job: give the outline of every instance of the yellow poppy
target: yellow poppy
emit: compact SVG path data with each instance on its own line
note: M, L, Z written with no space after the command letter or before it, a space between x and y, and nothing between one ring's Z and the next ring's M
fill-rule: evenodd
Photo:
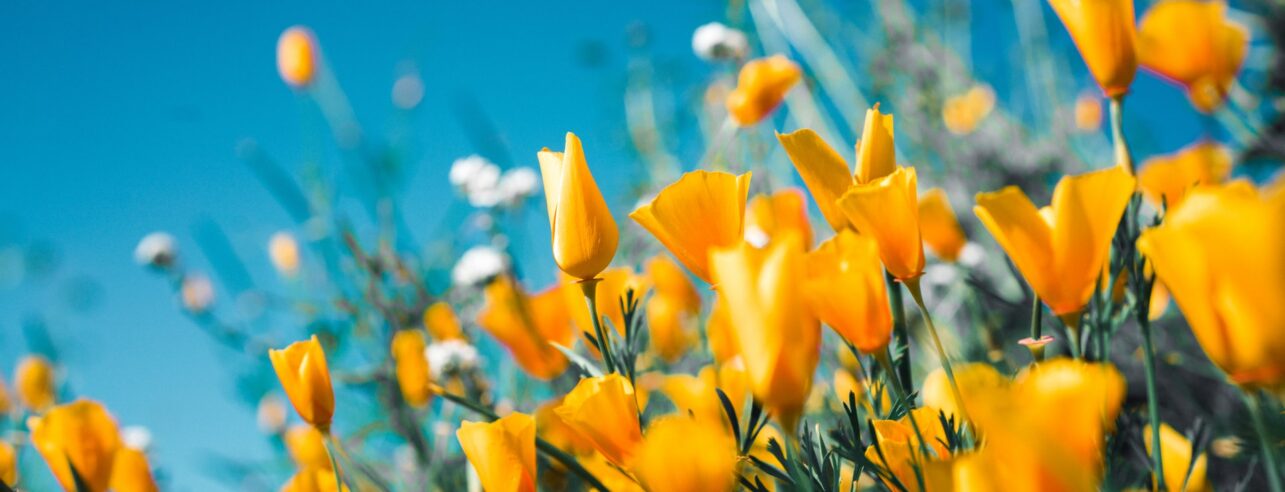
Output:
M1162 471L1167 487L1172 490L1181 490L1189 492L1207 492L1214 490L1206 479L1207 465L1206 453L1200 453L1192 464L1192 444L1184 435L1165 423L1161 423L1160 436ZM1154 453L1153 429L1149 424L1144 426L1141 436L1149 456ZM1156 483L1153 476L1153 489Z
M743 224L751 177L751 172L737 176L727 173L698 170L685 174L676 182L661 190L652 201L631 213L630 217L651 233L691 272L708 283L711 279L708 266L710 250L736 245L743 240Z
M885 268L898 279L903 281L915 279L922 274L925 262L920 230L916 172L914 168L897 167L894 172L871 182L854 186L839 199L839 207L858 230L874 239L878 245L879 254Z
M558 267L569 275L582 280L592 279L610 263L615 254L619 237L617 226L590 171L579 138L568 131L563 154L543 149L538 154L551 230L553 256Z
M23 358L17 368L14 380L17 394L22 404L33 412L41 412L56 403L55 375L53 366L47 359L39 355L30 355Z
M806 255L807 279L804 285L807 299L816 316L864 353L869 354L881 351L890 343L892 321L889 302L882 269L880 265L877 245L873 240L849 230L843 230Z
M736 485L737 452L735 442L720 421L700 420L680 415L661 417L649 425L646 438L641 448L636 468L639 478L651 490L681 492L732 491Z
M280 77L289 85L295 88L301 88L309 86L315 79L320 59L316 40L313 33L309 28L302 26L292 26L284 31L280 36L277 43L277 66Z
M75 469L91 492L104 492L110 485L114 459L121 442L117 425L112 417L99 403L88 400L78 400L74 402L54 407L42 416L29 419L28 426L31 431L31 442L47 463L63 489L70 492L77 490L71 469Z
M325 354L315 334L309 340L296 342L281 350L269 350L269 357L273 367L287 395L300 417L324 433L328 432L334 412L335 403L332 385Z
M394 335L390 351L393 359L396 378L403 397L408 404L414 407L422 407L430 401L433 395L431 390L432 376L425 350L427 346L423 332L416 329L398 330Z
M538 436L558 448L576 456L588 455L595 452L593 444L568 425L556 411L563 403L563 398L559 397L540 405L534 415Z
M536 464L536 421L531 415L515 413L489 423L463 421L457 433L457 437L466 456L476 471L484 490L491 492L534 492L536 488L537 471Z
M141 451L122 446L116 453L114 460L111 482L111 490L115 492L155 492L159 491L146 455Z
M978 394L985 394L993 389L1005 387L1008 383L1008 379L999 373L993 366L983 363L969 363L954 366L954 377L962 393L971 395ZM958 414L955 400L946 374L942 368L936 368L924 380L920 391L925 406L938 408L949 417Z
M347 492L351 489L345 485L341 488L336 481L335 474L330 469L310 468L305 468L297 471L281 488L279 492Z
M749 126L759 122L770 114L782 101L787 93L802 78L802 72L797 65L782 55L748 61L740 70L736 88L727 96L725 104L730 118L740 126Z
M1226 18L1227 5L1224 1L1164 0L1153 4L1142 17L1138 29L1138 57L1142 66L1185 87L1194 108L1204 113L1211 113L1222 105L1248 52L1250 36L1248 28Z
M325 446L325 436L319 431L309 425L297 425L289 428L283 436L283 440L288 454L299 468L317 468L330 470L332 466L329 454Z
M878 443L878 449L872 443L865 451L865 458L890 474L909 492L940 490L951 490L950 466L935 466L935 463L944 463L952 456L946 445L946 431L941 422L938 409L920 406L898 420L877 420L872 423ZM923 489L913 467L919 467L924 483ZM895 488L891 480L885 479L885 484L890 488ZM931 454L925 456L924 448ZM917 425L918 433L914 430Z
M564 422L586 439L607 459L622 467L629 467L642 440L639 417L639 408L633 387L627 379L615 372L605 376L582 379L571 392L565 396L562 405L555 410Z
M646 270L654 291L646 306L649 333L652 350L663 359L670 362L676 361L697 342L696 327L701 306L701 299L698 291L681 267L665 256L655 256L647 264Z
M485 304L477 319L478 324L508 348L518 366L534 378L546 380L552 379L564 371L568 363L567 357L550 344L551 341L570 348L575 338L563 286L555 286L533 296L526 294L513 278L502 276L489 284L485 289Z
M739 349L737 345L736 336L728 308L725 303L716 298L706 320L706 339L712 356L716 363L723 364L737 357Z
M747 391L744 371L732 364L724 364L716 369L714 365L706 365L695 376L681 373L666 375L660 389L671 401L680 413L690 413L697 418L718 422L726 422L726 413L717 394L720 389L726 394L740 416Z
M924 242L938 258L948 262L955 262L967 241L962 227L944 191L939 188L932 188L924 193L919 200L919 215L920 233Z
M1064 24L1092 74L1108 97L1116 98L1127 93L1137 71L1136 36L1133 0L1049 0L1051 5Z
M1144 162L1138 177L1139 185L1147 198L1158 208L1163 204L1170 209L1177 207L1188 190L1199 185L1218 184L1224 182L1230 174L1232 165L1232 155L1230 150L1216 142L1208 141L1201 141L1184 148L1175 153L1151 158Z
M769 195L760 195L751 199L745 221L745 239L751 243L764 244L772 238L787 230L795 231L802 238L805 248L812 247L812 232L808 217L806 198L801 190L794 188L788 188Z
M646 292L646 280L627 267L618 267L605 270L598 277L595 305L599 316L608 319L617 334L624 336L624 314L622 306L623 297L627 290L633 290L635 299L644 299ZM580 286L568 283L562 290L568 310L579 332L593 333L594 329L584 293ZM596 348L592 351L596 355Z
M458 339L465 339L456 314L450 305L442 300L430 305L423 314L423 325L435 342Z
M18 473L17 458L17 453L14 447L6 441L0 440L0 483L13 487L17 482Z

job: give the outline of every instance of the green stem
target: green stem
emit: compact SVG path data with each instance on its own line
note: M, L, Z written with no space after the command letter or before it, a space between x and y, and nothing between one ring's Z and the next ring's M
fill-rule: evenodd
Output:
M617 372L614 363L611 353L610 343L602 326L596 306L597 288L600 279L595 278L583 281L579 283L585 296L598 344L599 353L605 363L608 373Z
M965 422L972 423L967 411L962 394L959 388L950 363L930 313L928 311L922 297L922 293L918 278L904 280L903 282L906 286L926 323L941 365L947 376L957 408L961 418Z
M1282 492L1283 488L1278 468L1278 464L1273 444L1267 430L1262 413L1261 402L1258 395L1246 390L1245 395L1255 430L1258 435L1261 447L1263 464L1266 470L1271 492Z
M1080 319L1081 315L1080 311L1059 316L1066 328L1069 341L1068 345L1070 349L1072 358L1081 358L1082 349L1081 344Z
M1029 347L1036 362L1042 362L1044 359L1044 346L1038 343L1042 336L1042 313L1043 315L1042 302L1037 294L1032 287L1032 308L1030 332L1030 337L1033 343Z
M909 336L906 323L902 293L897 281L890 273L886 273L886 285L888 290L892 311L895 339L899 342L897 346L905 348L904 353L898 358L896 366L898 371L897 378L903 385L901 389L907 393L912 391L910 385L912 381L911 362L909 344Z
M1123 95L1111 98L1109 107L1110 109L1110 119L1112 130L1116 161L1116 164L1123 168L1131 175L1135 175L1134 165L1128 145L1123 130L1122 117L1122 111Z
M323 446L326 451L331 463L337 490L342 490L345 488L343 478L338 464L336 455L338 450L341 445L337 439L330 432L325 432L325 439L323 439Z
M1161 429L1156 382L1155 351L1150 323L1145 315L1139 316L1140 328L1142 332L1145 352L1144 357L1144 366L1148 405L1148 415L1152 432L1152 458L1153 474L1156 478L1158 490L1166 490L1163 469L1161 438Z
M913 429L919 442L919 446L925 458L931 456L930 451L923 439L922 434L913 413L914 403L908 399L907 394L900 390L900 385L896 380L896 374L892 371L891 363L888 355L886 351L876 352L875 357L878 363L883 367L889 378L893 380L891 386L895 387L898 401L908 401L912 407L906 411Z

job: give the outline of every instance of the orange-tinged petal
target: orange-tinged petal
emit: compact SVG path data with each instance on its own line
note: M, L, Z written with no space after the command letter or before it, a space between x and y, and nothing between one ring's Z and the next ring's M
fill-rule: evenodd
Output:
M33 355L23 358L17 368L14 379L16 392L21 403L29 409L38 413L53 405L56 401L55 374L52 364L43 356Z
M856 148L856 167L855 182L859 184L871 183L893 173L896 169L894 133L894 118L892 114L884 114L879 111L879 105L867 110L862 134Z
M954 368L955 378L962 394L969 395L980 395L1007 384L1008 380L991 365L983 363L958 364ZM932 407L941 409L948 417L957 414L956 403L949 385L949 381L943 369L939 368L932 371L924 380L921 391L925 407Z
M154 478L146 455L138 450L122 447L116 453L114 460L111 482L111 489L115 492L155 492L160 491Z
M663 189L651 202L636 210L629 216L654 235L680 262L701 279L710 282L708 263L711 249L733 246L743 240L743 223L751 176L751 172L737 176L727 173L698 170L685 174L676 182Z
M515 412L491 423L463 421L457 433L457 437L464 452L470 463L476 471L484 490L491 492L534 492L536 488L536 421L532 416Z
M313 468L305 468L300 470L283 485L279 492L349 492L350 488L345 485L341 487L336 481L334 472L329 469Z
M696 342L696 331L697 315L683 310L682 305L670 297L659 295L655 295L646 302L646 312L651 348L660 357L668 362L673 363L680 359Z
M443 301L438 301L429 306L425 311L423 317L423 324L434 341L443 341L464 338L456 313L449 304Z
M615 372L605 376L582 379L572 391L565 396L562 405L555 410L564 422L586 439L607 459L622 467L630 467L642 441L638 410L634 389L628 380Z
M558 397L543 404L538 408L535 414L537 432L541 438L558 448L568 452L575 456L580 456L595 453L594 445L582 436L576 430L572 428L557 414L556 409L563 404L563 397Z
M578 137L569 131L566 137L565 149L560 164L554 162L558 154L545 150L538 154L549 214L554 259L559 268L571 276L584 280L593 278L609 264L614 256L619 239L617 226L589 169Z
M17 459L17 453L15 449L12 445L5 441L0 440L0 482L11 487L17 483L18 474Z
M308 425L296 425L288 429L282 437L287 451L291 459L300 468L316 468L330 470L332 466L328 452L325 447L325 436L313 427Z
M769 195L759 195L751 200L745 221L745 236L748 241L765 243L772 238L787 231L792 231L801 237L805 247L810 248L812 244L812 230L808 219L806 198L801 190L794 188L788 188Z
M395 374L403 397L407 403L414 407L422 407L430 401L433 394L431 389L432 377L429 364L425 351L427 345L423 331L411 329L412 330L399 330L394 336L390 350L394 363Z
M641 480L650 490L681 492L713 492L734 490L736 485L737 452L735 442L719 421L699 420L680 415L661 417L651 424L641 451L636 469Z
M1231 171L1232 155L1229 149L1213 141L1203 140L1186 147L1175 153L1151 158L1144 162L1138 177L1139 185L1147 197L1158 208L1163 205L1171 209L1176 208L1188 190L1199 185L1216 184L1225 182Z
M801 129L789 134L777 134L778 139L798 172L826 220L836 232L849 227L849 222L837 205L837 201L853 183L853 176L848 163L811 129Z
M972 133L984 118L993 110L995 102L995 95L990 86L983 84L977 84L964 93L947 98L943 106L942 115L945 126L952 133L958 135L966 135Z
M77 490L71 470L72 466L83 479L91 492L103 492L109 489L115 455L121 444L118 428L113 418L99 403L88 400L78 400L71 403L54 407L42 416L28 421L31 432L31 442L47 463L63 489L67 491Z
M1086 304L1094 289L1094 285L1108 257L1111 242L1121 218L1136 187L1136 180L1120 167L1111 168L1063 178L1055 188L1051 206L1055 212L1056 222L1053 228L1052 241L1058 282L1063 286L1058 296L1044 298L1054 312L1060 315L1077 311Z
M944 191L939 188L933 188L921 195L919 203L919 220L921 236L925 244L940 258L945 261L952 262L956 261L967 240L955 214Z
M538 379L548 380L562 373L568 364L565 356L549 343L552 342L569 347L574 339L570 315L563 286L557 285L531 297L510 277L504 276L490 283L485 290L486 303L476 319L479 325L508 348L516 363L528 374Z
M1219 107L1225 99L1248 52L1250 35L1247 28L1226 18L1226 4L1222 1L1164 0L1155 4L1143 15L1138 28L1138 59L1144 67L1185 87L1194 107L1203 113L1210 113Z
M296 342L281 350L269 350L269 358L278 377L293 406L303 419L324 432L328 431L334 411L334 396L324 351L315 335L308 340Z
M1126 94L1135 76L1137 67L1136 37L1133 0L1050 0L1050 4L1063 22L1090 71L1109 98Z
M839 201L839 206L861 233L873 237L878 244L880 256L886 269L900 280L914 279L922 274L925 261L919 229L917 189L917 178L914 168L898 167L895 172L866 184L854 186Z
M892 320L884 278L875 241L850 230L843 230L807 255L808 279L804 287L813 312L824 322L864 353L868 354L880 351L890 343Z
M977 194L974 211L981 222L991 233L1028 282L1042 296L1054 290L1056 279L1053 269L1052 231L1050 225L1022 191L1013 185L997 191Z
M646 265L646 272L656 296L663 296L678 304L683 312L699 313L701 305L700 294L691 280L679 265L666 256L658 255L649 260Z
M277 45L277 68L282 80L294 88L302 88L310 85L315 80L319 59L317 43L313 32L305 26L292 26L284 31L279 38Z
M733 327L729 309L721 299L715 299L706 322L706 337L710 351L716 363L723 364L737 356L739 352L736 339L736 334Z
M1183 490L1193 492L1207 492L1214 490L1206 479L1207 457L1203 452L1199 454L1193 463L1192 444L1184 435L1165 423L1160 424L1160 439L1162 470L1166 485L1175 490ZM1154 454L1153 427L1148 423L1144 426L1141 436L1149 456ZM1157 482L1153 477L1153 488Z
M624 336L624 315L621 304L627 291L632 290L634 299L643 299L646 295L646 280L627 267L619 267L606 270L599 275L596 287L596 306L599 316L607 319L618 335ZM579 331L592 333L594 330L583 290L579 284L567 283L563 292L569 311Z
M746 63L739 72L737 87L727 96L726 105L730 118L740 126L749 126L759 122L770 114L781 102L789 90L801 79L802 71L797 65L782 55L776 55L771 57L752 60Z

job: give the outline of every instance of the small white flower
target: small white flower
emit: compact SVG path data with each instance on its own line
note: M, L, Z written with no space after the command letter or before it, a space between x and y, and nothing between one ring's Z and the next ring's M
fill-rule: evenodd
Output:
M748 40L745 34L740 31L717 22L712 22L701 26L695 30L692 40L693 50L698 57L707 61L730 60L744 58L749 51Z
M478 352L475 347L462 340L454 339L430 344L425 350L425 355L429 362L431 373L435 375L445 374L452 370L466 370L476 367L478 359Z
M502 176L500 180L499 187L505 203L511 204L516 204L535 194L538 184L538 177L536 173L533 169L525 167L521 167L508 170Z
M137 451L146 452L150 448L152 440L152 434L147 428L140 426L127 426L120 429L120 436L123 443L126 447Z
M958 260L960 264L970 268L978 266L985 258L985 250L979 245L973 242L967 242L961 250Z
M409 73L398 78L394 83L392 91L392 100L395 106L404 110L409 110L415 108L421 102L424 95L424 87L422 79L416 73Z
M176 239L171 235L164 232L153 232L143 237L137 245L134 252L135 261L141 265L159 268L164 268L172 265L177 256Z
M456 285L465 286L474 286L498 275L507 267L507 259L503 253L496 249L488 246L476 246L465 252L457 262L452 272L452 279Z
M191 312L199 314L207 311L214 301L215 295L213 285L209 278L201 274L192 274L184 277L181 284L180 291L180 296L183 307Z

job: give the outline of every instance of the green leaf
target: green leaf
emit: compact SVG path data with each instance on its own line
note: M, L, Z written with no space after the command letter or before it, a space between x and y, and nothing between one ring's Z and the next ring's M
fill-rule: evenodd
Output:
M604 375L603 371L592 362L568 348L555 342L548 342L555 348L564 354L571 361L587 373L594 377L600 377Z

